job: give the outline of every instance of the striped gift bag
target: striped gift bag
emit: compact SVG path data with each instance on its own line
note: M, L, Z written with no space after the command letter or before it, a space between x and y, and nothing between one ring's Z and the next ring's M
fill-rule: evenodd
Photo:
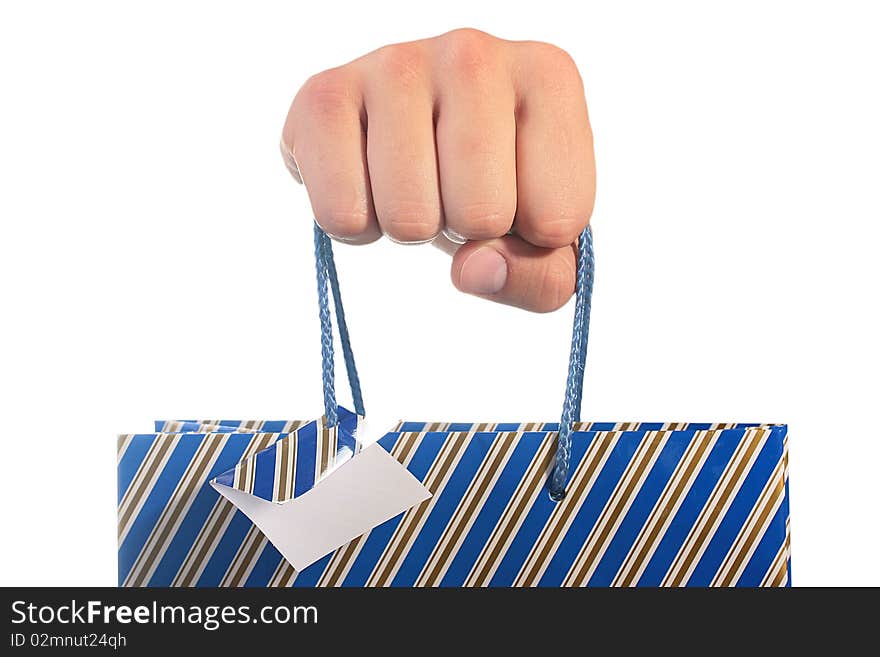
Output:
M360 444L358 430L364 411L329 240L316 226L316 251L322 335L325 413L321 419L297 421L250 421L212 420L157 422L154 433L119 436L119 584L125 586L370 586L530 587L539 586L790 586L787 426L778 424L718 423L583 422L579 415L588 330L593 269L592 241L588 230L580 237L575 318L568 381L560 423L477 423L401 422L370 447ZM327 543L299 570L291 563L299 536L281 538L259 511L295 513L316 498L317 492L350 474L372 457L392 462L426 494L385 512L345 539ZM356 411L337 406L334 388L331 295ZM343 505L318 507L330 517L344 506L370 517L372 490L366 489Z

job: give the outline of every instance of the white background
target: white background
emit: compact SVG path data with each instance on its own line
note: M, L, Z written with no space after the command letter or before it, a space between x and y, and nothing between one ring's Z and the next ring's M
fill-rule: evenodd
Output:
M276 146L290 99L307 76L387 43L473 26L506 37L551 41L569 50L582 69L595 133L599 180L594 222L598 264L584 416L604 420L778 421L790 423L793 567L796 585L880 584L878 385L878 253L880 249L880 152L877 18L866 3L716 3L392 2L178 3L6 2L0 10L0 406L2 433L0 585L115 584L115 433L149 430L154 417L311 418L321 413L318 337L308 201L283 167ZM560 412L572 305L553 315L534 315L463 296L450 285L447 256L430 248L381 244L336 249L369 411L413 419L554 420Z

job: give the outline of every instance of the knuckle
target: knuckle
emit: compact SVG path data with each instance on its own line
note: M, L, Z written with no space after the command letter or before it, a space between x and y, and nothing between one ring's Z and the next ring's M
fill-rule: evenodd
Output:
M352 86L348 76L339 68L328 70L317 74L309 78L303 85L294 102L305 110L323 116L334 116L349 111L352 105Z
M535 43L532 54L540 67L547 74L541 77L546 87L560 91L576 91L583 89L583 82L578 67L571 55L563 49L555 45L544 43Z
M477 240L490 239L503 236L509 231L512 224L515 212L515 205L502 202L476 202L462 205L456 208L451 208L448 212L448 219L455 231L468 239Z
M384 77L393 81L395 85L412 86L422 81L425 74L425 60L421 49L416 43L405 43L386 46L375 51L374 56L378 69Z
M498 40L487 34L474 29L467 28L452 31L441 37L446 60L450 68L459 76L470 79L483 77L487 71L494 67L498 53Z
M401 242L423 242L433 239L439 233L440 227L439 208L434 204L418 201L393 201L382 208L380 218L385 233L394 240Z

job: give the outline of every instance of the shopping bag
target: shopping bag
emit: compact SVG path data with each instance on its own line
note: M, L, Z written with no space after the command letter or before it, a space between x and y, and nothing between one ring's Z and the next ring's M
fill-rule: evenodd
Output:
M315 226L324 395L324 416L310 420L262 421L201 420L157 422L153 433L119 436L119 583L123 586L469 586L790 586L787 429L783 424L658 422L590 423L579 418L588 332L593 271L592 237L588 229L580 236L574 330L562 418L558 422L514 423L400 422L373 444L365 444L359 433L365 413L329 239ZM355 409L351 412L336 403L331 298Z

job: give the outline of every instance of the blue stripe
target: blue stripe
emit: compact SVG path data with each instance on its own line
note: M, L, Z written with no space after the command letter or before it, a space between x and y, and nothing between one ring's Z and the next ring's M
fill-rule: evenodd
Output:
M353 455L357 450L356 432L357 430L357 415L340 406L338 409L338 414L339 418L337 436L337 455L344 451L348 450L349 456Z
M387 546L406 513L401 513L373 529L367 536L359 553L346 576L343 582L343 586L363 587L371 575L382 553ZM430 432L423 436L407 468L419 481L423 481L430 467L434 462L448 434L440 432Z
M118 571L120 582L124 581L154 527L158 521L163 510L193 457L201 441L202 435L184 435L179 440L146 500L141 511L134 520L126 537L119 549Z
M423 430L427 423L425 422L404 422L399 430L401 432L418 432Z
M313 487L315 478L315 466L317 455L317 423L313 421L303 427L299 428L295 435L297 440L295 473L294 474L294 497L304 494Z
M117 470L117 477L118 497L117 504L119 504L137 472L156 436L155 434L137 434L132 437L127 448L120 461Z
M434 505L403 561L391 584L393 586L413 586L455 511L461 503L465 492L470 485L494 442L500 434L487 432L480 432L473 435L468 441L458 463L449 478L446 485L434 501ZM446 440L458 440L450 436Z
M591 427L591 431L597 432L602 431L611 431L615 430L616 423L610 422L594 422Z
M639 430L644 431L658 431L663 429L663 423L642 422L639 426Z
M671 522L638 582L638 586L659 586L674 559L693 526L696 520L740 442L744 432L740 430L723 430L720 435Z
M493 529L513 496L518 485L538 451L544 437L543 433L528 432L522 435L474 522L454 557L441 582L441 586L457 587L462 586L487 542Z
M270 433L285 433L285 428L288 422L283 420L279 420L277 421L268 421L264 422L262 427L260 430L261 432Z
M455 432L470 431L473 426L473 423L466 423L458 422L456 423L450 423L449 426L448 431Z
M497 423L495 430L499 432L520 431L522 424L520 423Z
M234 434L229 436L212 469L174 536L150 581L150 586L170 586L178 572L220 496L208 483L217 473L225 471L240 461L251 438L250 434Z
M782 449L781 441L773 440L771 435L761 449L754 463L746 475L740 489L734 497L728 509L690 577L687 585L703 587L709 586L739 532L743 527L749 515L781 457Z
M248 577L245 583L245 587L266 587L283 559L279 551L268 541Z
M604 508L641 442L645 437L645 431L629 431L622 433L592 485L588 490L581 506L574 518L570 527L560 543L539 583L540 586L560 586L573 565L587 538L593 529L599 516ZM496 575L491 585L511 585L526 555L516 557L519 564L515 563L508 568L503 579ZM528 533L521 532L523 541L532 536L531 543L535 544L538 534L546 521L536 528L530 527ZM538 501L541 507L547 507L544 496L540 496ZM525 551L524 547L519 547L520 554ZM547 498L550 505L555 504Z
M200 423L196 422L185 422L179 428L178 432L183 433L196 433L200 432L201 427Z
M315 587L320 579L323 573L332 559L334 553L330 553L316 562L307 567L306 569L298 573L292 585L293 587L302 588L308 588Z
M631 505L589 580L589 586L610 586L612 582L655 506L662 492L670 480L684 453L695 435L695 431L678 431L672 433L637 493Z
M771 566L774 558L785 541L785 528L788 515L785 503L783 502L773 517L758 545L739 579L734 585L739 586L754 587L760 585L764 577ZM791 586L790 578L786 585Z
M220 585L225 574L253 524L241 511L236 510L234 515L216 547L197 583L197 587L216 587Z
M390 453L399 438L401 434L397 432L390 432L384 436L377 441L380 446Z
M273 444L255 455L254 462L254 483L253 494L257 497L261 498L265 500L272 501L275 481L275 467L277 448ZM287 437L283 433L282 437Z
M255 435L251 433L234 433L230 435L230 440L235 439L239 442L234 443L240 446L241 450L239 458L232 462L224 459L223 463L228 464L227 469L212 477L208 481L214 480L218 484L230 487L234 487L235 471L237 465L244 460L244 451Z

